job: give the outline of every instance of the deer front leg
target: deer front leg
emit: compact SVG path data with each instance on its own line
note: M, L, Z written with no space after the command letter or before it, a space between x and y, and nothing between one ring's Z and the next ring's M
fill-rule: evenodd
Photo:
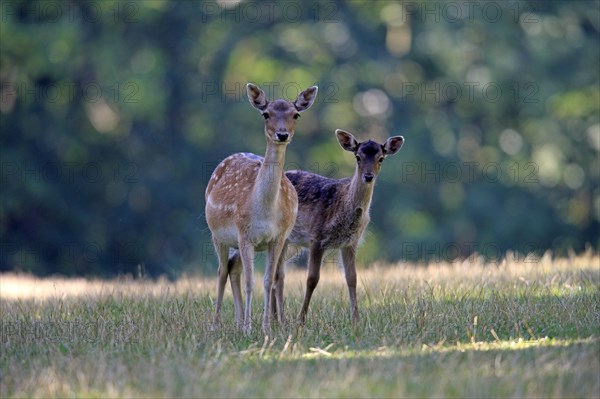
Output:
M269 243L267 251L267 259L264 278L264 303L263 326L263 331L266 335L270 333L270 325L271 297L275 273L285 244L285 240L280 240Z
M278 282L279 277L278 275L278 271L276 271L274 279L273 286L271 293L271 297L270 301L271 305L271 317L275 319L277 316L277 312L278 312L277 308L276 297L276 289Z
M250 334L252 329L251 320L251 309L254 281L254 264L255 250L253 244L245 240L240 240L239 246L243 269L245 290L246 297L245 302L243 329L246 334Z
M284 291L285 269L285 265L287 249L288 245L287 240L282 250L277 266L273 287L271 299L273 306L273 315L277 314L278 320L281 325L285 325L286 321L284 313Z
M349 293L350 303L351 319L353 323L359 322L359 316L356 299L356 288L357 278L355 260L355 255L356 251L354 247L346 247L341 249L342 259L344 267L345 275Z
M218 259L218 265L217 294L217 298L214 318L214 322L215 326L220 324L221 318L221 309L222 305L225 286L227 281L228 271L227 261L228 251L228 247L225 245L223 245L213 238L213 242Z
M243 327L243 311L242 302L241 285L242 263L239 250L234 252L228 261L228 267L232 292L234 300L235 318L236 325L239 329Z
M320 269L324 251L322 248L313 245L310 249L308 268L307 283L304 301L298 318L300 323L304 325L309 304L313 293L318 283L320 276Z

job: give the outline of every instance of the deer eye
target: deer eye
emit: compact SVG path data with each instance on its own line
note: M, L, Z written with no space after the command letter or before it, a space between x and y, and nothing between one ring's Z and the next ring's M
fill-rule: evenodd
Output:
M265 120L268 119L269 119L269 114L266 112L265 111L262 115Z
M357 154L356 159L357 163L360 163L361 160L359 156Z
M300 118L300 114L294 114L293 119L296 120Z
M380 157L378 161L380 162L378 163L382 163L384 161L384 157Z

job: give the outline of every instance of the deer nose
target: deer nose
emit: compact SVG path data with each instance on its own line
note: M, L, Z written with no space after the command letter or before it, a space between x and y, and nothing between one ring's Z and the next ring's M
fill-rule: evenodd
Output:
M285 132L277 132L276 135L277 140L281 142L285 142L287 141L289 137L289 133Z
M372 182L375 176L371 173L367 173L363 174L363 180L367 183L368 183Z

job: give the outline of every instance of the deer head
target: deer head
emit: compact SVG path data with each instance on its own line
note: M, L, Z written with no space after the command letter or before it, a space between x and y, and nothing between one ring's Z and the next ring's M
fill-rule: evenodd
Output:
M357 171L363 182L369 184L373 182L379 173L383 162L386 156L395 154L400 150L404 142L403 136L396 136L388 138L384 144L380 144L371 140L363 142L358 142L352 134L337 128L335 133L340 144L343 149L353 153L356 158Z
M294 134L296 126L296 121L300 117L300 113L310 108L314 102L319 87L314 86L307 89L300 93L295 101L291 102L281 99L276 100L271 102L267 100L264 92L257 86L249 82L246 87L249 100L253 107L260 111L265 120L265 134L268 143L287 145L290 142Z

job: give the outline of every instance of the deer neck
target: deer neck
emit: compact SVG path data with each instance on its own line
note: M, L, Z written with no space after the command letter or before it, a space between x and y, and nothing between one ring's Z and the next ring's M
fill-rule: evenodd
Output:
M281 183L283 176L285 157L286 145L277 145L267 141L267 148L264 160L258 172L254 189L254 201L257 211L271 211L274 207L278 200Z
M363 214L367 212L370 206L374 186L374 182L368 184L363 181L357 168L348 188L347 205L352 211L354 211L361 207Z

